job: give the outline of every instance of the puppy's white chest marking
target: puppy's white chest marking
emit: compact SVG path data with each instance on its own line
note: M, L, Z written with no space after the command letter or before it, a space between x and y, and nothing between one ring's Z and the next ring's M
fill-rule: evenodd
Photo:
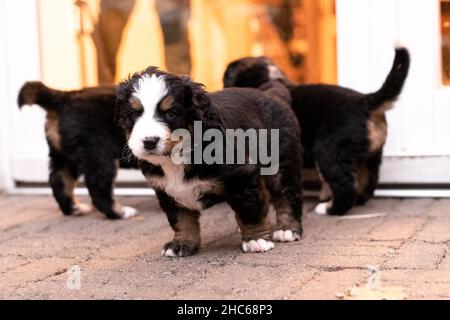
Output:
M192 210L203 210L203 204L199 199L206 193L213 193L215 194L220 193L221 189L220 185L217 181L211 180L202 180L195 178L185 181L185 175L184 166L180 165L176 165L170 160L157 164L160 165L165 175L164 177L154 177L156 176L147 177L150 186L163 191L175 200L176 202L185 207Z

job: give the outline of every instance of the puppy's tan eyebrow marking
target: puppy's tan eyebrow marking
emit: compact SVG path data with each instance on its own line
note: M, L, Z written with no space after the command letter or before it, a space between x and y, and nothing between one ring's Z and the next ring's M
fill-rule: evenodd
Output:
M132 108L138 111L142 111L143 109L142 102L141 104L140 100L135 97L132 97L130 100L130 104Z
M160 102L159 107L162 112L167 111L171 108L174 101L174 100L172 96L167 96Z

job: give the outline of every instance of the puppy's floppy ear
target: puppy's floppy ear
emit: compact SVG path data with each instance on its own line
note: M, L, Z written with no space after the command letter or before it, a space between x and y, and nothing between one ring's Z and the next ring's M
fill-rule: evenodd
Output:
M188 106L194 117L194 121L202 121L203 126L206 130L213 128L224 130L223 122L217 110L213 105L211 100L208 94L205 89L204 85L193 81L188 77L184 77L182 78L184 89L184 93L185 105Z
M130 129L130 125L132 126L130 118L127 113L127 106L128 106L132 88L133 83L132 78L127 79L121 82L118 88L116 101L115 106L114 120L115 124L119 126L123 129Z
M115 105L114 122L119 125L121 114L121 110L125 102L127 93L128 82L129 81L125 80L119 84Z

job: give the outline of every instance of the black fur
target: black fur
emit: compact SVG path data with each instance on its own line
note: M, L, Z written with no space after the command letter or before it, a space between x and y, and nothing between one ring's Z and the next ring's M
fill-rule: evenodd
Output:
M328 210L328 214L341 215L349 211L356 203L363 204L373 196L378 181L379 169L381 164L384 141L377 145L372 144L371 131L375 125L377 131L385 136L384 130L387 125L385 116L386 104L394 102L401 92L409 71L410 57L408 50L400 47L396 52L395 60L392 68L385 82L379 91L369 94L362 94L353 90L337 86L316 84L310 85L297 85L291 82L277 66L269 59L265 57L257 58L245 58L231 63L225 72L224 81L225 87L249 87L256 88L271 80L271 70L276 70L275 78L289 88L292 96L292 107L296 114L302 130L302 142L305 152L305 166L310 168L317 166L326 181L331 187L333 200L331 206Z
M73 190L80 176L84 175L86 184L95 207L111 219L119 219L123 217L123 213L113 198L113 185L118 170L117 163L123 168L137 168L137 160L131 156L124 158L123 151L127 141L122 130L114 124L114 108L117 95L117 87L113 86L92 88L75 91L60 91L49 88L40 82L29 82L24 85L20 91L18 99L19 106L37 104L47 111L46 133L50 152L50 175L49 180L54 196L65 215L80 214L80 205L74 197Z
M141 116L143 111L136 111L131 107L130 100L141 77L155 75L163 79L168 89L168 96L173 97L172 110L177 110L178 118L168 120L160 110L155 111L159 121L164 121L171 131L181 128L191 130L194 121L201 121L205 130L209 128L216 128L223 132L227 129L280 129L280 172L274 176L265 177L260 174L261 164L253 165L199 164L183 165L184 183L188 183L196 180L217 182L221 186L220 190L214 189L204 191L196 200L200 204L200 208L193 208L180 204L170 192L156 183L164 175L164 179L171 179L160 163L167 160L171 161L168 154L141 161L141 167L151 186L156 189L161 208L166 212L169 221L175 233L175 238L164 247L166 251L170 249L176 256L187 256L196 253L200 246L200 235L193 238L186 235L186 226L181 226L180 216L189 216L195 229L200 209L205 209L221 202L227 202L236 213L237 219L242 231L243 241L262 239L271 240L272 235L266 221L269 205L268 189L279 216L277 230L290 230L300 236L302 232L301 218L302 214L302 193L301 172L302 154L299 125L290 107L290 92L282 85L275 83L268 85L263 89L266 93L253 89L230 89L210 94L205 91L203 86L194 82L190 78L174 76L151 67L143 72L136 74L121 84L118 97L116 119L128 136L132 133L137 118Z

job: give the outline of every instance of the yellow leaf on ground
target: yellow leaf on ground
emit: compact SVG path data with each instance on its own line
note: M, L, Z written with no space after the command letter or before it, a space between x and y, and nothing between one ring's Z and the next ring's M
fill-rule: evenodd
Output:
M343 300L404 300L408 297L405 293L403 288L397 287L389 287L372 290L372 289L362 287L362 288L355 287L343 293L336 293L336 298Z

